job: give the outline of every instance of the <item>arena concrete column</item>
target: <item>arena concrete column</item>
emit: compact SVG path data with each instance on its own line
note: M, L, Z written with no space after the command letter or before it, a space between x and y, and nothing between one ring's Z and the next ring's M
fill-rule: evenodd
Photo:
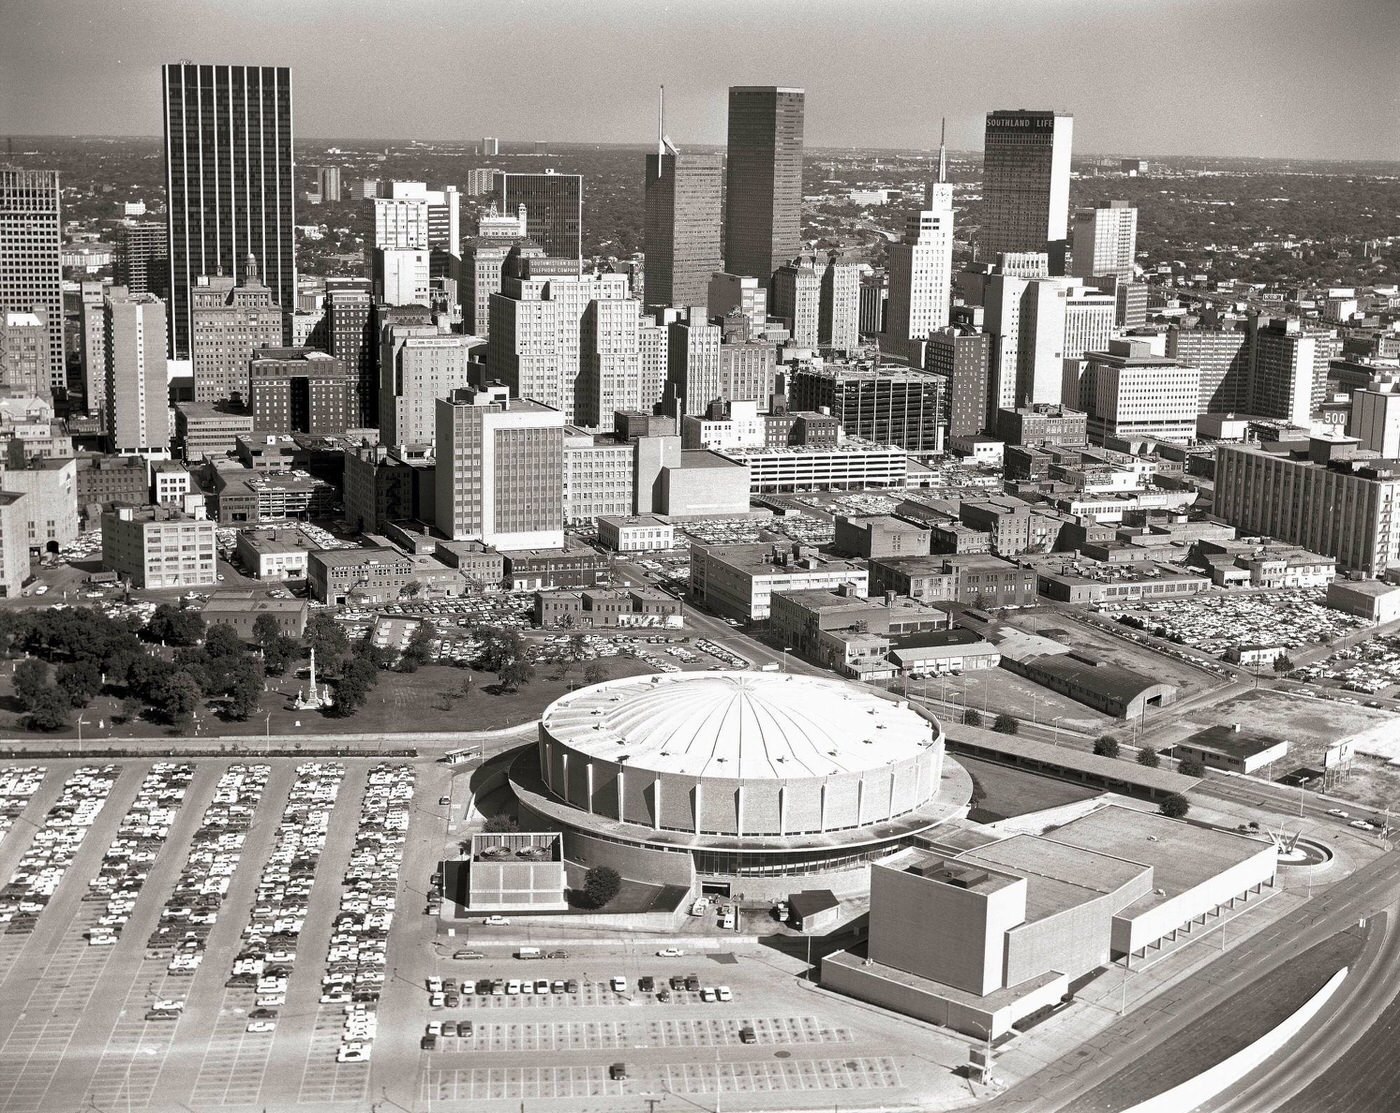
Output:
M694 811L694 834L701 834L701 819L703 802L702 799L702 784L698 779L693 789Z
M735 793L736 836L742 836L744 827L743 818L743 813L744 793L742 785L736 785Z
M662 809L662 782L658 773L653 779L653 830L661 830L660 818Z
M787 799L785 787L781 785L778 788L778 811L779 835L783 837L786 833L786 819L785 814Z
M625 821L625 772L623 768L619 766L617 774L617 800L618 804L617 817L620 821Z
M594 788L593 765L591 758L586 765L586 778L587 810L589 814L593 814L594 810Z

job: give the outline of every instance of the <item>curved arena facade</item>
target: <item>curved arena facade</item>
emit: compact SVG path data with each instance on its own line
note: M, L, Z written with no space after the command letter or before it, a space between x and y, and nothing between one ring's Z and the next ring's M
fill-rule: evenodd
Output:
M724 672L628 677L573 692L552 703L540 721L538 746L515 761L510 780L525 817L535 824L563 831L569 859L587 865L607 864L636 879L688 884L694 870L703 880L729 879L754 896L767 878L785 892L784 877L841 874L909 846L914 836L964 812L971 786L966 774L945 756L941 727L901 702L845 681L780 673Z

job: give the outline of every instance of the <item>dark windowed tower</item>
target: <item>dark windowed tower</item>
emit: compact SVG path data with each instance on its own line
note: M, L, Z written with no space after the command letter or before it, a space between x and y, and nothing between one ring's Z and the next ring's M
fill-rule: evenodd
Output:
M727 273L756 277L766 283L774 270L801 254L801 224L804 90L774 87L730 87L729 99L724 258Z
M658 152L646 156L644 252L646 265L646 304L668 306L706 304L710 276L722 269L720 246L721 192L721 157L713 153L681 153L664 133L664 116L658 115Z
M522 204L526 210L527 238L540 245L550 258L581 259L582 201L582 177L576 174L559 174L547 169L544 173L516 173L498 172L494 179L494 197L499 213L515 213Z
M167 186L172 352L176 358L190 358L190 288L200 276L236 275L244 257L254 255L277 304L286 313L296 306L291 82L289 68L180 63L163 66L164 124Z

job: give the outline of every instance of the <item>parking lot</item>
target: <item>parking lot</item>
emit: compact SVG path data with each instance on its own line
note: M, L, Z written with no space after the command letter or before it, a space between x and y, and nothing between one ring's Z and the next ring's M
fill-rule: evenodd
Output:
M642 1095L667 1096L673 1105L721 1089L755 1108L797 1106L839 1095L842 1106L873 1105L957 1083L948 1070L921 1071L919 1063L965 1060L965 1044L891 1018L853 1009L801 981L802 960L737 938L732 951L663 957L624 932L602 934L567 958L521 961L507 930L468 928L468 939L437 938L425 909L445 829L448 765L360 760L229 759L0 762L0 814L11 821L0 842L0 873L22 925L0 937L0 1109L22 1113L88 1109L250 1109L364 1110L373 1100L515 1110L523 1099L554 1100L559 1111L645 1109ZM491 995L492 981L546 981L546 993ZM429 977L455 978L454 996L431 1005ZM475 946L483 959L453 959L459 949ZM431 1023L438 1034L431 1051L422 1046Z
M1102 613L1126 616L1138 621L1146 631L1220 658L1233 646L1282 647L1289 650L1304 649L1362 628L1365 624L1361 619L1324 606L1325 591L1302 588L1229 594L1209 593L1185 599L1140 604L1110 604L1097 607Z

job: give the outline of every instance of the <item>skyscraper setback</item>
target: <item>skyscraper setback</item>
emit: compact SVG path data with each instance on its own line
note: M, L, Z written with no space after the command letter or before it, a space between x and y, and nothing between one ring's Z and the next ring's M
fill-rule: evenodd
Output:
M0 314L8 311L30 313L39 310L48 331L47 365L49 386L56 391L65 389L61 255L60 185L57 172L0 167Z
M802 160L805 94L802 89L775 87L731 87L729 91L724 260L727 273L757 277L766 282L773 271L801 253Z
M645 214L646 303L661 306L703 304L710 275L722 269L720 242L721 196L721 158L718 154L694 153L682 154L664 133L664 115L658 114L658 151L646 157Z
M989 259L1002 252L1051 252L1053 273L1062 273L1063 250L1068 234L1068 208L1073 116L1052 110L997 110L987 115L984 146L984 213L979 255Z
M234 275L247 254L254 255L280 309L290 311L296 304L291 74L287 67L204 65L184 62L163 66L164 123L169 245L171 346L175 358L190 358L190 288L200 276Z

